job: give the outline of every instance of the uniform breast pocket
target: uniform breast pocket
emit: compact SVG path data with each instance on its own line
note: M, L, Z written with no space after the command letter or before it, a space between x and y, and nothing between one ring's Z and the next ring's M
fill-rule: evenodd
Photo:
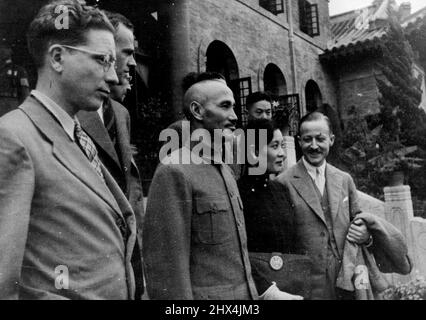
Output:
M196 241L205 244L221 244L231 239L232 237L230 225L231 219L230 220L231 210L229 203L225 200L215 199L200 199L196 201L195 212L193 216L193 221L192 226Z

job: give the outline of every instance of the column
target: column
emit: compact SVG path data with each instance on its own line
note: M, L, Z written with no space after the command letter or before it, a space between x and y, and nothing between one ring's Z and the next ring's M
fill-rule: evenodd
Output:
M411 222L414 216L411 195L410 186L404 185L398 185L400 186L384 187L385 203L385 218L402 232L406 240L410 257L415 266L417 264L417 255L414 240L412 236ZM413 278L414 270L409 276L405 276L394 274L391 277L392 281L394 284L407 282Z
M284 136L284 147L286 154L287 157L284 164L284 170L285 170L296 164L297 160L296 159L296 154L294 137L290 136Z

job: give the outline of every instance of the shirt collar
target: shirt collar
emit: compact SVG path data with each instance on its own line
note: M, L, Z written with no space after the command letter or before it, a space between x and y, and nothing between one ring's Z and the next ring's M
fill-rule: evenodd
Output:
M74 133L75 127L75 123L73 118L63 109L56 103L44 94L41 92L36 90L32 90L31 95L44 105L44 106L54 117L60 124L66 133L72 141L75 141Z
M325 176L326 161L320 166L318 167L313 166L305 160L305 157L302 157L302 160L305 167L310 175L314 177L316 176L316 171L318 168L321 176Z

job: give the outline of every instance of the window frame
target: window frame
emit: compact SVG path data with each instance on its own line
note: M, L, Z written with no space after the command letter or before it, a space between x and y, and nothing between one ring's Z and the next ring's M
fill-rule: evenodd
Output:
M259 0L259 6L267 10L275 15L277 15L283 13L284 13L284 0Z

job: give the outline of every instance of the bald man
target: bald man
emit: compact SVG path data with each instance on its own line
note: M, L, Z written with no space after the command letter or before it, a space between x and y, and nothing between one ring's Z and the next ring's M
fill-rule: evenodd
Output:
M160 164L156 171L150 188L143 234L144 256L148 294L151 299L159 299L248 300L257 298L257 292L251 275L242 205L236 182L228 165L222 162L220 146L216 146L203 140L203 146L211 150L210 154L195 152L195 148L185 146L172 152L168 159L168 164ZM211 134L216 129L221 129L224 135L232 135L237 119L234 109L235 100L232 92L223 78L217 74L204 73L197 75L191 74L193 81L186 92L184 100L184 112L190 123L191 131L202 129ZM190 156L193 161L189 164L181 163L184 156Z

